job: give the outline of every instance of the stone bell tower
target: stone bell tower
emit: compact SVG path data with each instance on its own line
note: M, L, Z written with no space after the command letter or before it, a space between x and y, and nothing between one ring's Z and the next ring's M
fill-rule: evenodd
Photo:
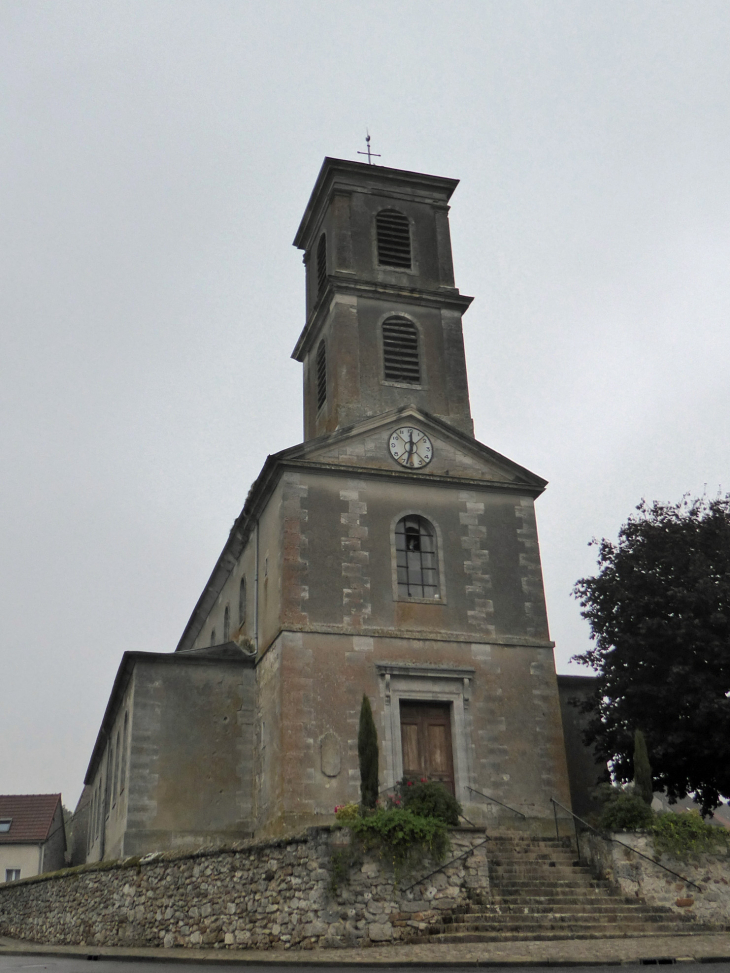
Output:
M305 441L409 404L438 417L466 434L473 436L461 319L472 301L455 288L447 204L459 180L347 161L325 158L293 244L303 250L306 269L306 322L292 356L304 364L304 435Z

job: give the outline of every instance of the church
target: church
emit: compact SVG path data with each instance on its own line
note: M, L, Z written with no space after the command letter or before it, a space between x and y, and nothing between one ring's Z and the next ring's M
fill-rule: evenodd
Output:
M486 826L525 822L538 829L553 825L553 799L575 810L597 775L565 697L581 690L582 677L556 677L545 602L534 505L547 482L474 438L461 319L471 303L455 286L448 213L458 180L362 163L325 158L295 237L306 268L306 318L292 354L303 366L304 441L267 458L173 653L125 652L89 763L75 829L74 861L94 861L285 833L334 820L334 806L359 799L357 731L363 693L371 700L380 746L380 787L385 794L404 774L440 780L456 795L469 822Z

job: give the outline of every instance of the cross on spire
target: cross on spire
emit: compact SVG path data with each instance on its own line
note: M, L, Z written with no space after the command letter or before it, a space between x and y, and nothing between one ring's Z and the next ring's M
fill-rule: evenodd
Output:
M358 150L357 154L367 155L368 159L368 164L373 165L372 158L375 157L381 157L381 154L372 152L370 146L370 142L371 138L367 129L366 130L366 151L362 151Z

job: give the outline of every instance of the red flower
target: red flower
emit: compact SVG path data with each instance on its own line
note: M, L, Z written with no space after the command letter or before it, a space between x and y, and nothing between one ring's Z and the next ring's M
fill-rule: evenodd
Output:
M408 780L407 785L409 787L413 786L413 782Z
M419 780L422 782L426 782L429 780L425 777L423 777Z

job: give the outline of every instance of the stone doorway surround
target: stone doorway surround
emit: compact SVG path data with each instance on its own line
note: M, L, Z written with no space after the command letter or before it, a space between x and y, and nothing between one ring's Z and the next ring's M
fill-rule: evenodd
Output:
M400 701L441 702L450 704L455 793L462 806L470 801L468 787L472 782L472 772L470 764L471 718L469 710L469 703L475 670L470 667L445 666L424 664L377 662L375 666L378 673L381 697L383 701L384 742L383 749L385 764L381 780L384 788L391 788L404 775L401 744Z

